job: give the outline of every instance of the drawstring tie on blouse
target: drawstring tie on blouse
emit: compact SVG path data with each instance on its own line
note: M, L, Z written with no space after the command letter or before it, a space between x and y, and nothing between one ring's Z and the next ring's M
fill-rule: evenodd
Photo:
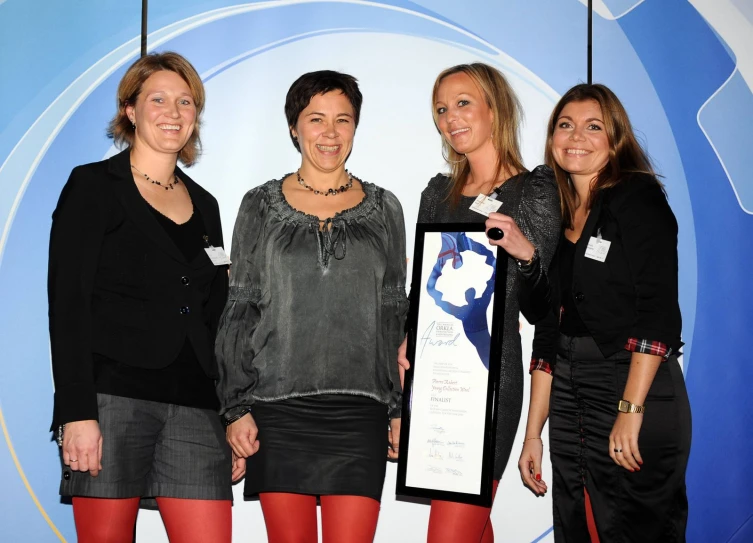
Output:
M334 256L335 260L342 260L346 254L346 233L345 226L342 221L333 221L332 218L327 218L320 227L316 229L318 249L318 262L321 268L325 269L328 267L330 256ZM312 223L310 230L314 231L314 226Z

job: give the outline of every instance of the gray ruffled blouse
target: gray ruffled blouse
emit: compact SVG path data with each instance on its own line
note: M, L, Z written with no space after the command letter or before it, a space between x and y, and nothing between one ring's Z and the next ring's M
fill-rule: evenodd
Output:
M320 228L319 218L293 209L282 195L282 180L274 180L248 191L241 204L233 233L229 297L219 325L215 351L220 376L217 387L222 414L259 401L266 402L319 394L352 394L370 397L388 406L390 418L400 417L401 391L396 358L408 305L405 289L406 265L405 228L401 204L391 192L363 181L364 199L356 206L334 215Z

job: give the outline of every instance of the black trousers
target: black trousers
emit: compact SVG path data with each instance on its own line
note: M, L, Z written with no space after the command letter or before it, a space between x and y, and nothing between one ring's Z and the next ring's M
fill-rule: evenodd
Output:
M644 463L639 471L632 473L613 462L609 455L609 437L617 415L617 405L622 396L630 364L631 353L622 351L608 358L603 356L592 338L561 335L552 386L550 409L550 452L553 471L552 489L555 542L560 543L581 543L590 541L586 522L584 485L588 490L601 543L665 543L684 542L688 508L685 483L685 475L691 440L691 414L682 371L674 355L661 364L646 399L646 409L638 441L639 450Z

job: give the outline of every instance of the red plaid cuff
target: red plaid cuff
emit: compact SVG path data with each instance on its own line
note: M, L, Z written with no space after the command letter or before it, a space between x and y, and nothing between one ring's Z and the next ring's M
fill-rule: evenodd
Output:
M530 363L529 372L530 373L537 370L542 371L551 375L552 374L552 370L551 366L547 360L542 358L536 359L538 358L532 358Z
M667 360L672 353L672 349L666 345L660 342L634 338L629 338L624 348L628 351L658 356L662 357L663 361Z

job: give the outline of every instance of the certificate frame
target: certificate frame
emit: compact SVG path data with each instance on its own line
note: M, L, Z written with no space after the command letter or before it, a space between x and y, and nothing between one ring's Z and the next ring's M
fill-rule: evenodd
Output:
M407 357L412 363L404 378L401 429L396 491L398 495L458 502L488 507L492 504L493 477L498 399L508 261L506 250L488 244L483 223L418 223L416 229L411 294L411 309L407 324ZM475 429L470 447L474 451L471 465L463 464L462 469L470 468L469 474L446 465L455 458L446 446L466 441L430 440L442 445L426 453L428 434L444 426L429 421L443 420L445 416L426 401L460 401L460 410L453 409L450 425L456 428L465 415L457 415L454 411L463 412L463 398L446 399L427 396L427 378L434 382L436 361L425 355L426 333L419 339L419 323L427 322L423 313L436 314L435 306L442 307L444 293L437 294L436 268L448 265L447 260L439 264L440 256L450 253L443 237L440 252L436 252L437 236L456 234L456 242L472 239L483 244L495 257L493 277L486 280L487 290L493 284L492 300L484 311L489 331L488 350L488 374L484 388L482 370L473 370L477 375L466 400L476 404L470 411L476 414L469 422ZM471 342L472 331L464 318L454 341L465 339L466 355L470 352L467 346L473 343L477 351L476 363L483 362L482 351L477 342ZM463 289L467 278L446 279L444 284ZM483 408L483 434L476 418ZM466 291L465 307L474 302ZM447 472L461 475L448 482ZM465 488L459 490L454 483L462 479ZM447 435L435 436L448 439L454 432L450 428ZM457 255L470 248L457 246ZM450 349L438 356L453 357ZM475 245L484 256L489 265L489 255ZM423 347L416 357L418 341ZM432 262L436 262L431 272L426 274ZM430 290L429 275L435 277ZM456 285L451 282L464 281L463 285ZM485 398L474 396L484 392ZM461 455L459 462L466 462ZM440 340L428 343L444 343Z

